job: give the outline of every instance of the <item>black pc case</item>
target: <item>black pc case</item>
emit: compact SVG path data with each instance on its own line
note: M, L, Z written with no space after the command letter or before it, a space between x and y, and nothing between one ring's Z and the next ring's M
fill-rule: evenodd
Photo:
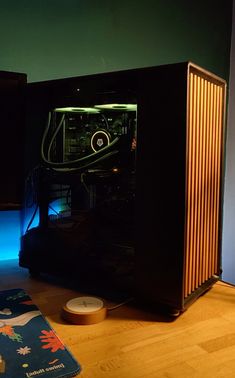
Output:
M26 153L27 176L25 215L33 203L35 210L21 239L20 266L28 268L32 272L41 272L73 275L81 283L84 278L96 288L98 282L112 290L121 290L155 306L161 305L181 312L218 279L221 272L221 228L223 181L226 83L223 79L190 62L63 79L30 84L27 89L28 103L27 120L29 149ZM39 214L39 224L32 228L32 221L37 210ZM53 204L57 200L61 201L61 209L55 212Z

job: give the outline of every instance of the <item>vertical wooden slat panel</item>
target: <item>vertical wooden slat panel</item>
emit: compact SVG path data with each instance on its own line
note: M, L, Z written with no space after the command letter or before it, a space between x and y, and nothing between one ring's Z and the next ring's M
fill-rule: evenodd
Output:
M214 264L216 251L215 250L215 241L216 237L215 233L216 219L216 181L215 183L216 177L217 166L216 155L216 142L217 144L216 137L216 93L215 86L216 85L212 84L212 115L213 113L212 122L212 141L213 139L212 146L212 249L211 270L211 275L215 274L214 273Z
M214 132L214 128L213 99L213 83L210 83L211 100L210 103L210 171L211 169L210 178L210 208L210 246L209 273L209 277L211 277L212 273L213 250L213 217L214 211L213 206L214 192L213 194L214 163L214 158L213 154L214 146L214 140L213 136Z
M197 82L196 89L196 121L194 126L196 131L195 147L196 151L196 155L195 178L195 190L194 194L195 208L195 265L194 278L195 276L194 283L194 289L198 287L199 267L199 259L198 242L198 238L199 234L198 230L200 218L199 214L200 210L199 195L200 177L199 172L200 160L200 156L199 152L200 148L200 112L199 114L200 106L200 80L195 74L196 84Z
M207 249L206 228L206 214L207 196L206 187L207 169L206 160L207 148L206 150L207 144L207 122L206 124L207 116L207 80L204 80L204 92L202 104L203 108L203 162L203 173L202 194L203 198L202 211L202 246L203 256L202 277L202 282L205 282L206 278L206 259Z
M218 210L217 212L219 205L218 200L219 182L218 184L219 168L219 162L220 158L219 153L219 147L220 141L219 132L218 113L219 112L215 110L218 109L218 89L215 85L214 92L214 112L215 114L214 119L215 137L214 135L215 141L214 150L215 164L214 185L214 210L215 208L214 215L214 223L213 227L214 237L214 246L213 267L213 272L215 272L215 268L217 259L216 255L218 245L217 240L218 238L216 237L218 233L217 225L218 223Z
M192 242L192 265L191 269L192 271L192 275L191 292L194 291L195 287L195 282L196 260L196 229L197 217L196 219L197 213L197 204L195 200L195 192L197 185L196 167L197 163L196 156L196 145L197 131L196 127L197 117L197 84L196 75L194 75L194 82L193 89L194 87L193 96L193 116L192 129L193 133L192 154L192 215L193 219L192 230L193 230L191 244Z
M215 231L217 236L219 233L219 226L220 204L220 185L221 165L221 161L222 157L221 152L222 152L223 132L223 119L222 115L223 103L223 92L221 87L217 87L217 101L216 105L218 110L217 115L217 122L216 120L217 126L217 173L216 182L215 184L217 189L216 196L216 229ZM216 253L214 264L214 271L216 272L218 268L218 253ZM216 251L218 250L219 246L219 238L216 238Z
M223 87L213 82L209 78L190 72L189 79L188 109L187 130L187 163L186 224L185 249L186 247L185 268L184 295L187 297L217 272L218 266L219 234L220 198L221 167L222 151L223 125Z
M212 276L214 272L213 268L214 264L214 244L215 246L214 240L215 234L214 236L214 231L215 209L215 184L214 186L215 178L215 169L216 171L215 162L215 122L214 101L215 97L214 92L214 85L212 82L211 87L211 95L212 93L211 100L211 140L212 138L211 146L211 249L210 270L210 277Z
M192 242L191 244L192 236L192 221L191 217L192 211L192 156L192 133L193 111L193 75L194 74L190 73L189 80L189 91L188 112L189 110L188 117L188 122L187 145L187 175L188 173L187 188L188 201L187 204L187 214L186 237L186 265L185 276L184 295L185 297L190 294L192 278L192 273L191 269L192 263Z
M204 199L204 194L203 190L204 178L204 123L203 125L204 110L203 106L204 100L204 80L205 79L201 78L200 83L200 194L199 192L200 198L200 208L199 229L199 252L200 256L199 263L199 286L202 284L203 280L203 246L203 221Z
M207 214L208 226L207 230L208 234L208 260L207 265L208 269L207 276L209 277L211 274L210 264L211 258L211 185L212 163L211 158L212 152L211 154L212 146L212 100L211 83L208 83L209 92L208 101L208 176L207 180L208 192L208 202L207 209L208 213Z
M208 273L209 252L210 245L209 234L209 183L209 178L210 174L209 169L209 142L210 144L209 136L209 132L210 120L209 116L210 102L210 86L208 80L207 83L207 100L205 105L206 107L206 126L205 124L206 130L206 151L205 164L206 168L205 175L205 224L205 272L206 279L208 277L209 271Z
M196 240L197 240L196 247L197 260L196 269L196 280L195 289L196 287L197 289L200 284L200 232L201 210L201 105L200 107L201 101L201 81L200 77L197 77L197 132L197 182L196 195L195 200L197 203L197 219Z
M191 134L191 164L190 166L191 170L189 179L191 183L191 195L190 212L191 210L190 219L190 266L189 268L190 272L189 293L193 292L192 291L193 283L193 277L194 255L194 245L193 241L194 235L194 165L195 167L194 158L195 154L194 153L194 132L193 128L195 117L195 100L194 102L195 96L194 76L192 73L191 78L191 96L192 94L191 101L191 107L192 105L191 114L191 122L190 126Z

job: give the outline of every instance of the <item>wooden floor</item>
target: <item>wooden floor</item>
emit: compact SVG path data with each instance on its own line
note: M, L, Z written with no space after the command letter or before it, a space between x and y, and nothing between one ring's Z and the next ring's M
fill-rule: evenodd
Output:
M213 288L201 297L182 314L174 320L136 308L130 303L110 312L106 320L95 325L83 326L66 324L61 318L60 314L61 308L68 300L81 294L75 290L47 279L33 279L29 277L27 270L19 267L16 260L0 262L0 289L19 288L25 289L40 309L59 336L82 366L81 378L210 378L235 378L235 289L220 282L216 283Z

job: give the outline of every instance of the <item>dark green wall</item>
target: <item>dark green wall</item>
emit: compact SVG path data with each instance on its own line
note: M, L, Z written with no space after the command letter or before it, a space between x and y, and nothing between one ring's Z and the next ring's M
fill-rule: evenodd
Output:
M122 0L116 1L106 0L1 0L0 7L0 70L9 70L27 73L29 82L94 73L171 63L190 60L206 68L227 79L229 70L229 59L232 6L232 0Z

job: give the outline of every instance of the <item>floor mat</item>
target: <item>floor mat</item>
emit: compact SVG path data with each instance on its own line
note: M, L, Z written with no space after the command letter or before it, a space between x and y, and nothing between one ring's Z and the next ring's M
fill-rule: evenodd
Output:
M13 290L0 291L0 378L29 378L33 377L48 378L67 378L77 376L81 370L80 364L76 360L68 349L59 338L55 332L26 292L21 289L11 289Z

